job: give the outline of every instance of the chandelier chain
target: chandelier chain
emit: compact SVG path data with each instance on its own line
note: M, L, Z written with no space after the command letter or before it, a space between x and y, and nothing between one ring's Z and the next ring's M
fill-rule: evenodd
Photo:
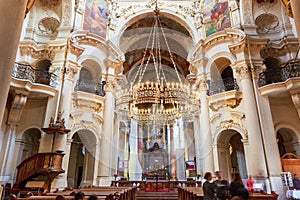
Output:
M161 27L161 22L159 18L158 17L158 21L163 35L163 37L165 41L166 47L167 45L168 52L170 56L170 58L175 69L176 74L178 79L179 79L180 84L182 85L182 81L180 77L179 73L177 69L177 67L173 58L173 56L169 47L169 45L166 38L165 33L162 26Z

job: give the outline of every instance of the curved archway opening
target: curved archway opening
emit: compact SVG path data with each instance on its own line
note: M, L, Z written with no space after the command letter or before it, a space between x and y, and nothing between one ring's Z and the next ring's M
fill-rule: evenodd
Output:
M291 130L287 128L282 128L277 131L277 140L280 156L281 158L284 154L288 153L292 153L300 157L300 149L297 135Z
M230 130L225 130L220 133L217 143L218 157L219 169L223 172L224 178L229 179L231 178L231 174L234 172L239 172L242 178L245 179L248 177L247 172L245 157L244 146L242 142L242 137L237 131L228 129Z
M231 61L227 58L223 57L219 58L217 58L213 63L210 70L211 70L211 76L210 89L209 93L212 94L216 94L222 92L233 90L237 88L237 85L235 79L233 75L233 71L230 65L231 65Z
M20 148L19 152L20 152L18 159L18 163L20 163L26 159L38 153L39 148L40 144L41 133L39 129L33 128L29 128L31 129L27 129L23 134L21 140L15 142L20 144Z
M82 186L92 185L95 181L97 174L95 170L98 167L94 165L97 163L96 152L96 139L93 133L87 130L80 130L75 133L72 138L68 170L67 183L68 181L68 187L72 187L76 188Z

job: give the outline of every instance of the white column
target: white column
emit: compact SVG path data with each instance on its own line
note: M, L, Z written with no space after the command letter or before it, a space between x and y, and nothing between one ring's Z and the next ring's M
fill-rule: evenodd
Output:
M4 116L5 106L7 101L8 93L10 85L11 77L18 47L23 21L25 16L25 11L28 0L11 0L9 1L1 1L0 6L0 11L1 9L0 16L0 47L1 51L0 58L0 72L1 70L0 77L1 82L0 93L0 124L2 124L3 116Z
M137 121L133 119L131 121L129 141L130 154L129 159L129 179L132 180L141 180L142 174L142 170L138 157L138 128Z
M101 147L99 143L96 143L95 147L94 162L93 180L92 185L97 185L99 181L97 180L98 178L99 169L100 155L100 149Z
M2 164L0 170L0 181L5 182L12 182L13 180L13 170L14 172L16 166L12 166L13 160L13 159L17 159L17 157L14 158L15 140L16 136L15 132L16 128L16 124L12 124L8 125L6 130L5 133L4 142L1 151L2 157L1 155Z
M212 139L210 123L209 106L208 108L207 90L208 88L205 80L203 79L204 80L200 80L200 99L201 103L200 118L200 146L201 150L200 152L201 174L203 174L206 172L214 172L213 153L212 143Z
M51 185L51 189L60 188L68 187L67 186L67 181L68 169L70 162L69 164L70 159L71 149L71 145L72 139L67 139L67 136L65 136L66 138L64 145L63 150L65 154L63 158L62 167L63 170L65 170L65 172L61 174L58 175L53 181Z
M245 127L248 131L248 150L245 146L244 151L245 149L247 168L248 174L257 179L264 179L267 175L266 163L265 158L264 151L261 134L259 118L258 117L258 113L254 91L251 79L250 71L246 63L242 63L234 68L239 76L241 83L243 99L243 104L245 107Z
M13 101L12 101L7 121L7 125L4 138L3 140L5 141L2 146L1 151L0 157L0 161L2 164L0 167L0 181L8 182L13 180L17 162L18 156L18 152L15 151L16 128L20 120L22 113L24 107L27 101L27 96L28 94L21 91L14 91Z
M61 119L65 119L65 127L68 129L71 125L69 120L70 112L72 104L69 102L72 102L72 93L74 89L74 78L76 74L77 71L75 70L76 66L72 63L67 62L66 67L67 69L62 82L62 89L59 103L59 107L58 111L62 113L62 115ZM53 146L53 152L60 150L64 152L65 154L62 164L63 168L65 171L65 173L59 175L54 179L52 184L51 187L54 188L60 188L67 187L67 172L68 168L69 156L71 146L67 144L67 134L56 134ZM53 133L51 137L54 137ZM46 136L47 138L50 136Z
M107 82L105 86L105 90L106 94L105 96L104 115L103 113L104 118L103 131L101 135L101 139L100 164L99 162L100 170L99 174L100 178L100 183L107 184L108 179L110 178L111 172L111 154L112 140L114 124L114 106L115 98L113 92L113 87L112 83Z
M201 156L200 153L200 148L201 150L200 143L201 139L200 134L200 122L199 117L195 117L194 120L194 138L195 144L194 142L195 148L196 163L197 169L197 175L202 173L201 170L202 170L200 166L201 166L200 163L201 165L200 156Z
M280 175L280 173L282 169L279 151L277 141L276 133L274 129L274 127L271 110L269 100L270 99L266 96L261 96L259 92L258 93L259 112L262 131L266 154L267 166L269 173L268 175L270 180L271 186L271 190L275 191L281 195L282 196L284 195L282 183Z

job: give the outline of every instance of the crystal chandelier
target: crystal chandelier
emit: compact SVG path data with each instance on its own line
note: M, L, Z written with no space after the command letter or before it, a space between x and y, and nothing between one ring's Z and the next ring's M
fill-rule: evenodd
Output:
M164 124L174 123L175 119L192 120L194 116L198 114L199 102L198 94L190 88L191 86L183 83L167 41L159 16L159 10L156 3L156 7L154 11L154 23L150 32L140 65L139 65L136 73L128 88L122 89L116 92L116 112L123 117L137 120L139 124L147 124L152 123L166 125ZM168 51L169 57L175 71L177 80L174 82L168 82L162 62L161 51L161 45L160 36L162 36L164 44ZM155 82L152 82L143 80L145 73L148 68L152 68L155 78Z

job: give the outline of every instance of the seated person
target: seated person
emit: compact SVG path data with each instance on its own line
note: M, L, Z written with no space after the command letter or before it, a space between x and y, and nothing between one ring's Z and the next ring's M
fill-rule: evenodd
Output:
M293 185L294 189L299 190L300 190L300 180L298 178L298 174L294 174Z

